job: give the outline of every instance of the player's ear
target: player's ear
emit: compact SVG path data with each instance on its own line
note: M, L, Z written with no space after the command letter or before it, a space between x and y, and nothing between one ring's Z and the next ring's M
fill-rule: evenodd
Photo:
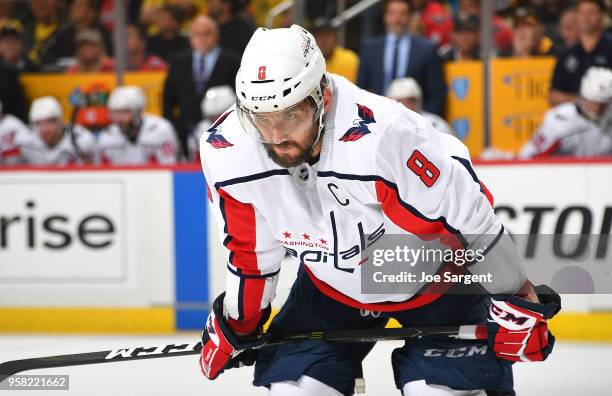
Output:
M323 91L323 97L324 113L328 113L330 107L332 102L332 91L329 87L325 87Z

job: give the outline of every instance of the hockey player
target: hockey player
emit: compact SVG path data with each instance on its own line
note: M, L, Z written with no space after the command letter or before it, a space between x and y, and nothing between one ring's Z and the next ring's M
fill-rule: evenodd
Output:
M170 123L161 117L145 113L146 100L143 91L137 86L124 86L113 89L108 102L112 124L100 133L98 145L98 161L103 164L125 165L174 164L178 157L176 133Z
M27 126L18 118L10 114L3 114L2 109L2 102L0 102L0 165L8 165L17 163L20 158L20 151L16 145L15 138L20 134L27 133L31 133Z
M608 156L612 155L612 70L599 67L590 67L581 81L580 96L577 101L564 103L554 107L547 112L537 132L532 139L524 145L519 154L519 158L540 158L550 156L570 156L581 157Z
M409 77L401 78L392 81L387 91L386 96L390 98L398 101L411 110L419 113L432 124L435 129L443 133L454 135L455 134L451 126L443 119L439 116L422 110L422 91L415 79Z
M555 293L537 295L527 280L514 245L487 200L463 147L456 138L436 132L424 118L395 101L363 91L342 77L325 73L325 61L311 34L295 24L289 29L257 29L246 48L236 78L237 103L216 122L201 139L202 165L209 191L209 202L218 222L224 246L228 249L225 292L215 299L202 336L201 371L212 380L225 369L248 361L259 342L253 340L270 314L270 303L274 296L281 260L288 254L300 260L300 269L288 299L267 330L272 333L338 329L362 329L380 326L391 316L404 325L419 326L488 323L489 345L475 345L459 339L423 339L396 349L391 357L397 386L406 395L484 395L485 391L513 395L511 362L544 360L553 348L554 338L547 329L547 320L557 312L559 302ZM432 283L412 292L362 293L360 269L373 264L358 254L384 234L419 237L435 235L456 248L484 249L483 261L470 263L471 274L493 273L491 283L476 285L487 293L457 294L462 285ZM354 368L368 350L367 346L310 340L260 348L256 360L254 385L269 387L270 395L349 395L353 393Z
M201 111L204 118L197 126L195 130L189 138L188 145L191 160L200 163L199 142L201 138L218 118L235 103L236 97L233 89L229 85L221 86L212 87L207 90L201 103Z
M30 106L29 117L32 131L25 131L16 135L15 142L18 158L14 162L36 165L68 165L93 163L95 153L95 139L90 131L79 125L66 124L63 120L63 111L57 99L51 96L36 98Z

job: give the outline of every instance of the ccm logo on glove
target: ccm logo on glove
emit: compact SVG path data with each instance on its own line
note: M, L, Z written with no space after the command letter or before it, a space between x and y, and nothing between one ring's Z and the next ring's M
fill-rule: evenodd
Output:
M520 311L511 307L506 303L502 301L496 301L491 306L491 313L497 323L510 330L521 330L534 327L539 318L541 321L542 315L535 312L530 312L528 317Z

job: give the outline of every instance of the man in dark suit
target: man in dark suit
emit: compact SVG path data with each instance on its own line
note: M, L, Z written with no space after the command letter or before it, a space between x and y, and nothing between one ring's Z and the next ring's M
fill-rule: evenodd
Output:
M198 16L192 23L190 34L191 51L176 56L171 62L164 88L164 117L172 122L178 134L183 150L187 152L187 138L193 129L202 118L200 110L200 103L207 89L214 86L225 85L235 86L235 76L239 68L240 60L239 56L232 52L222 49L218 45L219 34L216 22L207 16Z
M437 53L436 45L427 39L413 35L409 32L410 20L410 0L389 0L384 3L383 14L383 19L386 31L386 36L372 38L364 42L360 55L361 62L359 68L357 85L372 92L383 95L392 81L397 78L406 77L413 77L423 89L423 110L432 113L443 116L447 91L441 61Z

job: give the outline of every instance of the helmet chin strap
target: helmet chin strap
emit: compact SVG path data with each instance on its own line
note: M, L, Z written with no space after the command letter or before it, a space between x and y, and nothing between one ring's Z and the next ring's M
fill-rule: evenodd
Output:
M325 125L323 121L324 112L323 109L320 113L318 123L319 124L318 127L317 137L311 146L311 148L315 146L318 142L319 141L322 134L323 128L324 130L324 125Z
M323 120L324 112L322 108L319 115L318 124L318 128L317 136L314 142L310 145L309 149L312 153L312 149L316 146L320 139L322 135L322 132L324 128L324 124Z

